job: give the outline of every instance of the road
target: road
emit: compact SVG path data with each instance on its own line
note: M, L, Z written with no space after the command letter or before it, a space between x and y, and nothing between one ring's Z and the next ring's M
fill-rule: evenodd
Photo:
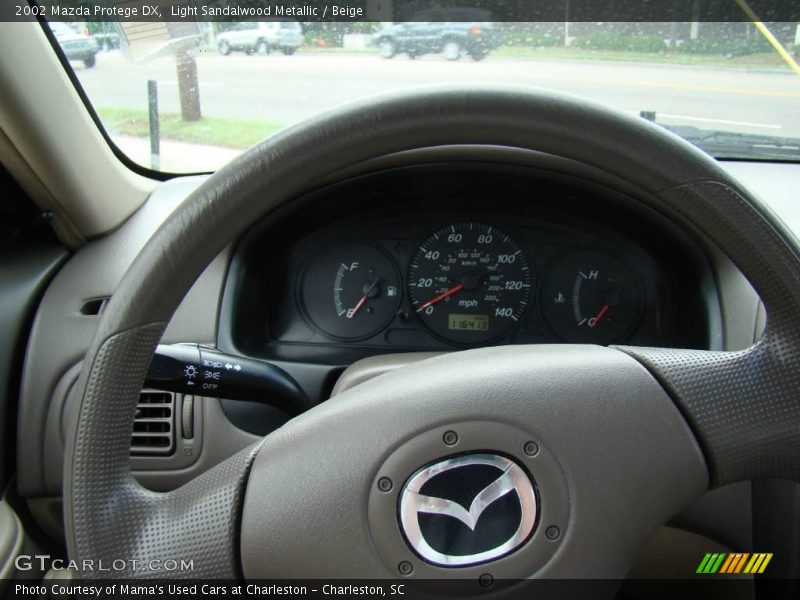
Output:
M616 62L539 60L490 57L479 63L468 60L449 62L436 55L413 61L404 56L384 61L374 54L317 53L300 51L294 55L247 56L239 53L225 57L203 52L197 58L202 111L207 116L264 120L289 125L332 107L373 94L444 83L510 83L554 89L579 95L628 112L656 111L660 122L679 125L695 125L703 128L800 138L800 78L790 73L717 68ZM96 68L86 69L76 64L76 74L96 106L146 109L146 80L155 78L159 84L160 111L179 111L175 61L167 56L142 67L130 64L117 52L99 54Z

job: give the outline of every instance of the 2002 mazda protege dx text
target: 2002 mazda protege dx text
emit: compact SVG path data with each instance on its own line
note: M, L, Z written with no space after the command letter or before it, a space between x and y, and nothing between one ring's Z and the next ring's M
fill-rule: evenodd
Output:
M350 2L22 0L0 7L0 428L0 585L7 598L325 597L702 598L796 598L800 561L800 204L800 6L768 0L599 1L357 0ZM86 17L62 17L69 7L86 9Z

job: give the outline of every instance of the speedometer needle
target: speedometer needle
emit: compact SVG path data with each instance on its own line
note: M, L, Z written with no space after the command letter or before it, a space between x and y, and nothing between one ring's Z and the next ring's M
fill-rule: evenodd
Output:
M442 300L459 291L464 288L464 285L460 283L425 303L415 310L416 312L420 312L430 306Z
M605 304L600 310L594 318L590 320L589 328L594 328L606 314L610 307L610 304Z

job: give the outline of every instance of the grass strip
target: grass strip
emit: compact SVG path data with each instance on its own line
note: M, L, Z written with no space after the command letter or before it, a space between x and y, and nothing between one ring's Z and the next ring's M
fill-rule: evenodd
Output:
M205 117L197 121L183 121L178 113L159 113L160 134L162 139L238 149L248 148L283 128L283 125L267 121ZM139 137L149 137L149 123L147 110L120 108L98 108L97 111L103 123L110 133Z

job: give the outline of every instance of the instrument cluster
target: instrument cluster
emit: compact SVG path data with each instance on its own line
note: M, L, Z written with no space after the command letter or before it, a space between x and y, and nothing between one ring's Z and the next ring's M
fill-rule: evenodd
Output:
M486 221L462 221L441 225L407 251L404 270L380 244L372 241L352 241L327 245L304 264L298 283L298 301L304 318L319 334L334 341L357 342L376 336L399 319L403 328L413 321L438 341L453 345L474 346L490 344L511 337L530 317L531 310L556 341L607 344L623 341L638 325L642 307L642 288L639 278L623 259L598 249L565 249L537 274L529 245L523 245L509 232Z
M683 231L629 198L602 187L533 170L474 164L429 166L392 170L354 179L310 194L290 213L277 213L252 229L238 245L231 262L220 319L220 338L226 347L251 356L310 365L345 365L375 354L414 351L444 351L503 344L580 343L710 348L719 311L715 284L702 251Z

